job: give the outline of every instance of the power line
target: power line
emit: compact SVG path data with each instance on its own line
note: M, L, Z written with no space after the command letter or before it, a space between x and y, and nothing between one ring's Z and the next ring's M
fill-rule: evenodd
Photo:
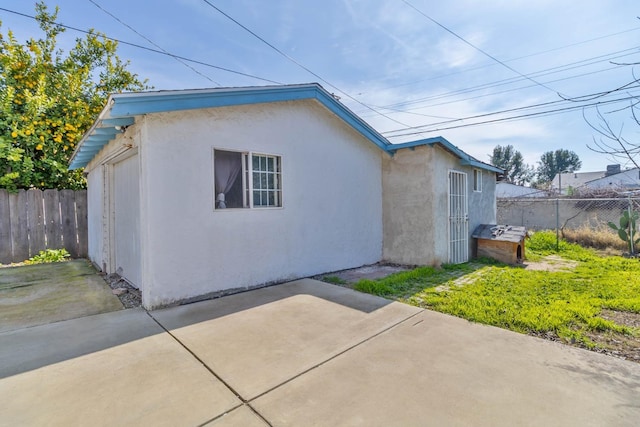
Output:
M637 96L631 96L627 97L606 101L600 101L583 105L578 105L539 112L490 120L479 122L426 130L424 129L414 132L409 132L386 137L389 138L396 138L406 136L417 135L434 132L440 132L445 130L449 130L496 123L500 122L521 120L526 119L559 114L573 111L589 107L596 107L600 105L605 105L635 99L637 99Z
M105 13L110 16L118 22L126 27L145 40L165 53L168 54L169 52L164 49L154 42L142 34L110 12L105 9L93 0L88 0L98 8ZM196 73L202 77L210 81L216 85L221 87L220 83L212 79L184 61L178 58L174 57L175 60L182 64Z
M534 87L537 85L531 84L530 85L518 87L480 95L432 104L426 106L416 107L413 110L417 109L428 108L456 103L471 100L480 99L512 92L520 91L520 90ZM595 74L608 71L618 67L612 67L607 69L595 71L549 81L548 83L554 83L571 79ZM410 113L412 109L404 110L396 109L395 112L400 113L405 113L419 115L423 115L419 113ZM390 109L386 107L377 107L379 108ZM431 116L425 114L424 116L429 117ZM564 100L571 100L569 99L561 98Z
M170 53L129 42L106 36L105 34L101 33L99 35L105 39L129 46L178 59L192 63L243 76L275 84L281 85L284 83L242 72L211 64ZM56 22L52 22L57 26L79 32L81 33L95 35L95 32L81 29L71 26ZM0 10L28 18L35 20L38 19L34 16L0 7Z
M454 36L466 44L504 67L526 79L529 80L537 85L542 87L559 95L558 92L542 83L538 82L532 78L526 75L521 73L512 67L483 50L465 39L453 31L437 21L422 11L406 0L401 0L401 1L432 22L438 26Z
M505 62L512 62L553 52L570 48L576 46L589 43L607 38L612 37L631 32L640 30L640 27L634 28L589 39L567 45L562 46L509 59L502 61ZM404 86L408 86L420 83L449 77L494 66L500 64L492 63L485 64L465 69L438 75L431 77L395 85L379 88L379 90L386 90ZM365 94L368 92L363 92L359 94Z
M604 62L638 53L640 47L634 47L590 58L579 61L538 71L530 74L540 77L571 70ZM375 107L378 108L397 107L421 103L425 101L441 99L457 95L501 86L516 83L526 79L519 77L510 78L482 84L468 88L460 89L403 102ZM581 77L592 74L619 68L616 66L590 73L580 74L566 78L552 81L555 82ZM475 98L465 98L454 102ZM525 86L521 88L528 88L533 86ZM488 94L484 96L491 96L495 94ZM431 106L443 105L441 104L436 104ZM422 108L428 107L424 105Z
M213 4L208 0L202 0L208 5L259 40L273 50L288 60L312 75L327 85L331 87L353 101L373 112L394 122L407 127L408 125L392 118L385 114L362 102L331 83L310 69L275 46L228 14Z
M383 132L383 134L389 134L414 129L423 129L423 131L430 131L424 128L473 119L503 114L511 112L520 111L548 106L568 102L568 100L562 99L558 100L529 105L527 106L517 107L493 112L480 114L456 119L452 119L445 121L416 126L409 128L395 130ZM582 96L585 97L589 97L591 100L609 95L613 93L613 91L607 91L605 92L600 92ZM626 85L625 87L617 89L618 91L624 89L635 89L640 88L640 84L636 84L635 86Z

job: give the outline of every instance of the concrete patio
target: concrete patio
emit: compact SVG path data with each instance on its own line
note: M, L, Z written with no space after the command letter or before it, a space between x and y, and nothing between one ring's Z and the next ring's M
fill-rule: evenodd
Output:
M635 426L640 418L640 365L610 357L408 306L313 280L307 279L222 298L151 312L140 309L123 310L0 333L0 426L30 425L335 426L530 426Z

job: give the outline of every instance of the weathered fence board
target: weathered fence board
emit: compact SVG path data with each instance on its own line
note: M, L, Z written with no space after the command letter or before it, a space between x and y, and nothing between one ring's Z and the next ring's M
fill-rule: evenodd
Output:
M0 260L0 262L18 262L29 258L29 229L27 219L27 196L26 191L20 190L17 194L13 195L6 194L9 199L9 215L11 224L12 258L8 260Z
M0 194L0 260L5 259L10 259L12 256L12 249L11 226L9 214L4 214L9 212L9 197L3 197L3 194Z
M86 190L77 191L69 190L42 190L33 189L28 191L20 190L16 193L10 193L5 190L0 190L0 263L20 262L35 255L41 250L65 248L74 258L87 257L87 195Z
M41 191L27 191L27 219L29 231L29 247L37 248L41 247L46 248L44 212L43 205L43 196ZM31 256L33 254L30 250Z
M53 248L59 248L63 245L60 227L60 204L58 191L49 189L44 191L44 209L47 214L45 229L45 234L47 242L47 246Z

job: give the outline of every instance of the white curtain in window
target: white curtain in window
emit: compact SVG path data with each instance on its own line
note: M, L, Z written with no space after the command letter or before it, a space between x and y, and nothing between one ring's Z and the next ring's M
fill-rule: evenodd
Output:
M242 167L241 157L241 153L225 151L220 151L216 150L214 154L215 187L217 206L219 208L225 208L226 206L224 202L226 194L230 191Z

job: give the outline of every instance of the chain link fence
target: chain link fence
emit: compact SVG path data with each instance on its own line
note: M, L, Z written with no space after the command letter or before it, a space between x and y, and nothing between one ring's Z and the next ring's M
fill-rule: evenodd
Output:
M616 232L606 224L612 222L617 225L624 211L630 210L640 212L640 198L543 198L497 199L497 224L523 226L530 230L534 231L545 230L554 230L559 236L574 235L579 231L584 235L589 234L611 235L611 243L619 243Z

